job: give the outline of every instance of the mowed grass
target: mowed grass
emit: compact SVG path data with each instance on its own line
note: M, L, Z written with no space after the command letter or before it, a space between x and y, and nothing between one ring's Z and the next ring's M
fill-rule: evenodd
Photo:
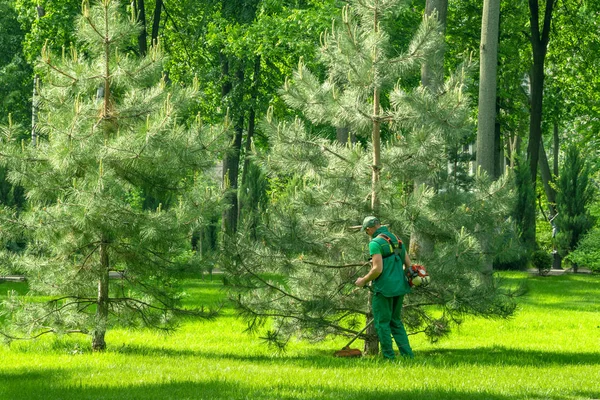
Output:
M467 319L448 339L432 345L422 335L410 336L417 358L388 363L378 358L341 359L331 356L347 342L341 339L315 344L294 341L286 353L276 353L264 345L259 338L243 333L245 325L230 308L225 307L222 316L213 321L186 321L177 332L167 335L149 331L111 330L107 336L108 351L98 354L90 353L88 338L65 337L59 338L46 337L34 342L14 342L9 346L0 346L0 399L474 399L600 399L600 276L574 275L531 277L524 273L505 273L507 284L526 282L530 292L520 300L519 312L510 320ZM219 282L191 280L185 283L190 302L214 303L224 298ZM0 284L0 294L4 295L10 284Z

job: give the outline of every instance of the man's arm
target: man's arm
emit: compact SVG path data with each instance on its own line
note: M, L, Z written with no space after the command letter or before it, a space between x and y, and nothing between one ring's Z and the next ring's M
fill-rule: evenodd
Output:
M368 273L368 274L363 277L359 277L355 282L355 285L359 287L363 287L369 282L377 278L382 273L383 267L383 259L381 254L372 254L372 267Z

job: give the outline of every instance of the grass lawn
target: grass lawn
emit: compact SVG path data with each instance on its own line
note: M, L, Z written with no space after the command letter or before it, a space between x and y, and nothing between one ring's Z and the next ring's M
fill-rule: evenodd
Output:
M509 283L527 280L529 295L520 299L519 311L513 319L500 321L475 319L466 320L450 337L437 344L429 344L423 336L410 336L416 359L388 363L378 358L340 359L331 356L347 342L343 339L314 344L302 342L293 343L285 354L274 353L257 339L242 332L245 326L228 308L218 320L206 322L187 322L174 334L166 335L147 331L111 330L107 336L108 351L100 354L90 353L88 338L66 337L61 339L48 337L32 342L14 342L9 346L0 346L0 399L327 399L600 399L600 275L568 275L545 277L530 277L524 273L508 273L504 275ZM194 300L215 301L221 297L219 282L189 281L186 290ZM1 283L0 295L19 284Z

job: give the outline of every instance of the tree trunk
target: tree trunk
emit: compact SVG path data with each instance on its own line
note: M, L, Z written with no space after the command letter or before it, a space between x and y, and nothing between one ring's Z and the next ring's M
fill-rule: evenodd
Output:
M93 351L102 351L106 349L105 335L107 328L109 305L109 267L108 244L104 239L100 246L100 267L98 285L98 290L96 316L95 326L92 335L92 347Z
M542 133L541 126L543 111L544 65L549 39L552 13L556 0L546 0L546 6L544 16L542 31L540 33L539 16L539 7L538 0L529 0L531 39L533 58L533 65L531 75L531 103L529 140L527 152L529 159L530 174L534 187L537 176L537 169L539 157L539 145Z
M250 155L255 128L256 111L260 81L261 63L261 57L259 55L255 57L254 66L254 71L252 80L251 101L251 106L248 119L248 130L244 150L244 164L242 172L242 176L241 185L244 186L247 184L247 175L250 162L249 153ZM240 204L240 209L242 208Z
M422 65L421 72L421 82L423 87L426 87L432 90L437 90L443 81L444 75L443 62L435 65L430 62L427 62ZM431 16L435 13L437 13L437 18L441 26L441 33L444 35L447 18L448 0L427 0L425 8L425 16Z
M555 177L557 177L559 173L559 144L560 146L559 139L559 130L558 121L554 120L556 121L553 121L553 140L554 144L553 155L553 173Z
M336 139L339 144L347 145L349 140L351 144L356 144L356 137L354 133L351 133L349 128L347 127L336 127Z
M506 159L504 150L504 146L502 138L501 125L499 119L495 118L494 130L495 134L494 141L494 172L493 179L495 180L499 178L504 174L506 166ZM496 98L496 117L499 113L500 109L500 100L498 96Z
M537 176L537 169L539 161L539 152L542 133L541 127L543 112L544 65L545 57L548 45L552 13L556 0L546 0L546 4L542 32L540 32L539 15L539 0L529 0L531 41L533 57L533 64L531 74L531 99L530 120L529 139L527 151L530 173L530 177L535 191ZM534 225L532 228L535 232L535 217L532 217L531 220ZM530 209L535 211L535 206ZM535 196L533 200L535 203Z
M137 3L136 15L137 21L141 26L142 28L138 36L138 45L141 56L145 56L147 52L147 42L145 6L144 0L137 0L136 5Z
M223 162L224 203L226 208L223 212L222 225L224 235L231 235L237 231L238 213L238 182L241 144L242 140L244 123L244 114L241 106L243 98L243 93L242 89L244 78L244 73L243 66L239 65L236 71L236 84L237 90L235 102L236 108L233 112L234 117L236 113L233 136L230 143L231 146L225 154Z
M157 44L158 40L159 29L160 25L161 13L163 6L163 0L156 0L155 5L155 9L154 9L152 29L151 36L151 45L154 46Z
M541 140L539 146L539 161L540 173L545 192L549 205L550 216L549 217L551 220L556 214L556 192L552 185L554 181L549 166L548 160L543 146L543 142Z
M38 74L36 74L33 80L32 108L32 114L31 137L31 143L34 148L37 142L37 125L39 106L39 102L38 91L40 79Z
M421 69L421 82L422 86L429 89L432 93L436 93L442 83L444 78L443 61L436 65L429 62L424 63ZM409 254L414 260L418 260L422 256L433 252L433 242L430 237L423 232L413 230L410 235L409 248ZM447 19L448 0L426 0L425 15L429 17L436 13L440 26L442 35L444 33ZM421 190L423 186L430 186L427 182L415 179L413 191ZM440 59L444 59L443 53Z
M488 173L493 178L495 174L495 142L497 67L500 0L484 0L483 7L480 52L480 72L477 147L476 159L478 168Z
M373 155L372 176L371 207L373 215L377 215L379 210L379 204L378 190L380 174L380 155L381 149L380 128L381 128L379 119L380 109L380 105L379 88L374 88L373 124L372 135ZM375 328L375 324L371 324L367 329L366 333L367 337L365 341L364 352L370 355L376 355L379 351L379 342ZM367 322L373 319L372 308L372 299L373 293L370 291L368 298L368 307Z

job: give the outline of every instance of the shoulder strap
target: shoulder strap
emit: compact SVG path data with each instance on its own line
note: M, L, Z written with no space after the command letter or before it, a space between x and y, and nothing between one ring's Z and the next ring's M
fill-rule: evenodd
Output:
M380 234L375 238L380 238L385 240L389 245L390 247L390 254L386 255L387 256L382 256L382 258L387 258L393 255L397 255L402 247L402 241L398 238L396 236L397 242L395 245L394 243L390 237L384 234Z

